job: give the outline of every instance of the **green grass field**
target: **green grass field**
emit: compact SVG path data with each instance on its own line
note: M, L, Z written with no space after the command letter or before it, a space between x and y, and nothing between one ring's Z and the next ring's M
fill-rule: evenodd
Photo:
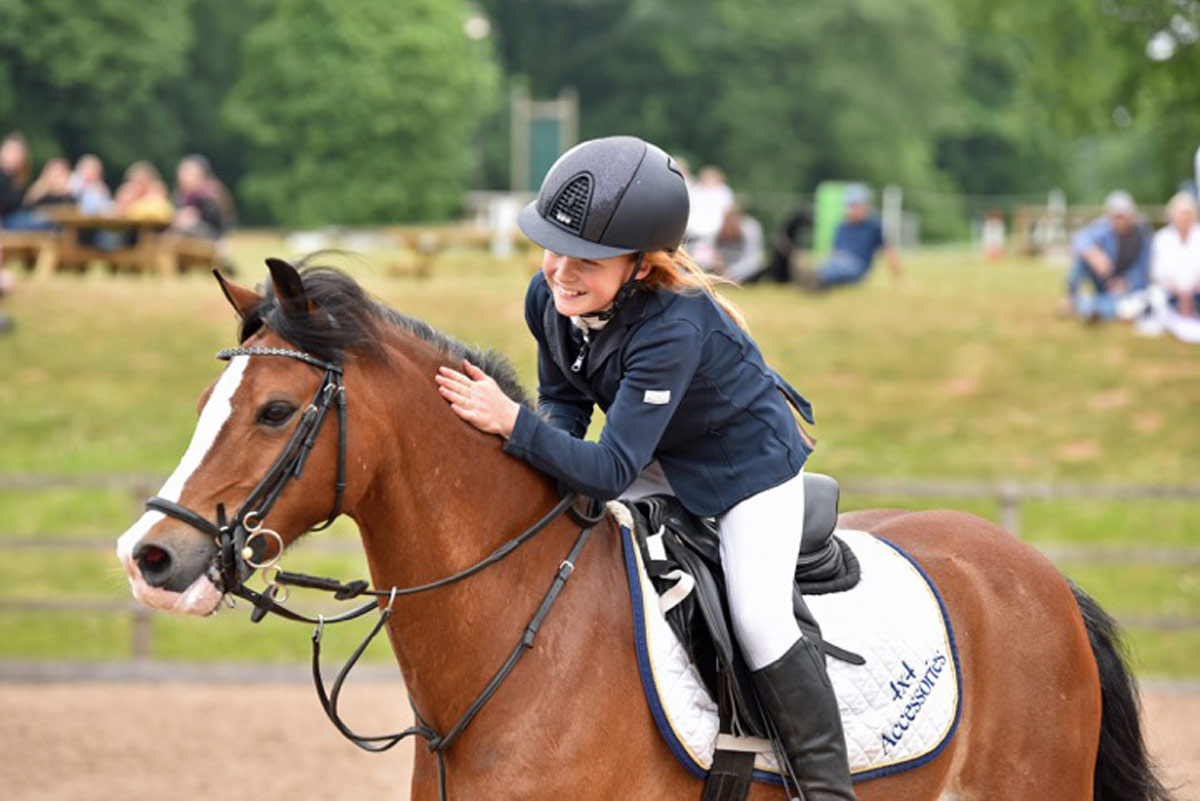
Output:
M752 287L728 291L743 309L768 359L814 402L820 443L809 467L847 480L862 477L1197 485L1200 481L1200 353L1168 338L1140 339L1125 326L1090 328L1054 317L1061 271L1033 262L986 263L971 253L924 252L907 257L908 278L896 288L881 274L865 287L817 298L784 287ZM22 283L3 307L18 320L17 332L0 341L0 472L24 474L169 473L186 447L195 419L195 399L222 369L212 353L234 343L235 318L211 278L200 274L170 281L95 275ZM467 341L506 352L532 387L535 351L524 325L521 300L532 265L523 261L496 263L481 254L446 253L429 281L389 275L390 256L340 261L379 298ZM1196 548L1200 502L1070 500L1026 504L1022 534L1033 542ZM138 512L127 490L0 491L0 536L116 539ZM307 652L307 632L282 622L250 626L244 610L201 621L154 617L155 657L166 659L296 661ZM130 652L129 616L120 613L0 612L0 658L121 659ZM126 600L128 588L110 549L98 550L8 551L0 562L0 598ZM1117 615L1200 617L1200 568L1182 559L1168 565L1063 564L1064 569ZM1200 632L1133 631L1128 633L1138 670L1153 675L1200 675ZM288 566L350 578L366 571L356 550L333 553L300 546ZM843 508L953 506L995 518L994 502L843 495ZM245 233L234 242L244 283L263 279L262 256L284 254L278 239ZM354 542L352 525L317 536Z

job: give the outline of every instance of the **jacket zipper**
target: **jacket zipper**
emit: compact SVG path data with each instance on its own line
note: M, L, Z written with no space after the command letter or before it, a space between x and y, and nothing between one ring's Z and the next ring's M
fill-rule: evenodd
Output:
M571 371L577 374L582 370L590 345L590 337L588 331L583 331L583 344L577 357L571 366Z

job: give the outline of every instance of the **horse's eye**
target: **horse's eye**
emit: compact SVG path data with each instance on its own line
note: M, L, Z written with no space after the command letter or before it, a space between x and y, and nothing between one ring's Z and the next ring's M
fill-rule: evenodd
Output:
M272 401L260 408L258 415L258 422L266 425L277 426L284 424L292 417L298 407L286 401Z

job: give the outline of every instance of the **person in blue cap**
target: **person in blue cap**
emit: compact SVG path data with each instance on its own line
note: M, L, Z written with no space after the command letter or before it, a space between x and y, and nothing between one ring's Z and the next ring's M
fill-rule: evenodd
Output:
M1132 196L1122 189L1109 192L1105 200L1105 214L1090 223L1072 238L1073 263L1067 278L1067 296L1063 306L1090 322L1115 319L1123 298L1145 289L1149 281L1152 233L1148 225L1140 216Z
M881 223L872 212L870 190L862 184L850 184L843 193L844 216L836 231L832 252L816 271L799 271L798 278L804 288L817 291L858 283L865 279L873 265L876 254L882 250L894 279L899 280L902 276L902 269L896 250L885 239Z
M775 723L793 775L808 801L845 801L854 797L840 716L819 642L801 632L796 615L816 627L808 609L793 610L793 581L804 521L803 467L813 444L791 411L812 422L811 406L767 364L739 314L680 246L688 222L689 198L683 175L668 153L638 138L624 136L586 141L564 154L551 168L537 197L518 217L523 233L545 249L542 268L531 280L525 299L526 322L538 343L538 412L515 403L475 365L441 369L436 379L440 392L460 417L480 430L504 437L503 449L587 495L604 500L659 491L674 494L693 515L716 517L734 631L764 706ZM596 405L607 414L598 442L583 440Z

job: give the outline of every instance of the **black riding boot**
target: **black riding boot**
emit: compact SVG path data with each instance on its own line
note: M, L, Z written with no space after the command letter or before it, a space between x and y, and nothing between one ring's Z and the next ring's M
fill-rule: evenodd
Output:
M765 710L773 721L793 772L806 801L855 801L841 719L819 643L803 635L779 660L753 673L755 687Z

